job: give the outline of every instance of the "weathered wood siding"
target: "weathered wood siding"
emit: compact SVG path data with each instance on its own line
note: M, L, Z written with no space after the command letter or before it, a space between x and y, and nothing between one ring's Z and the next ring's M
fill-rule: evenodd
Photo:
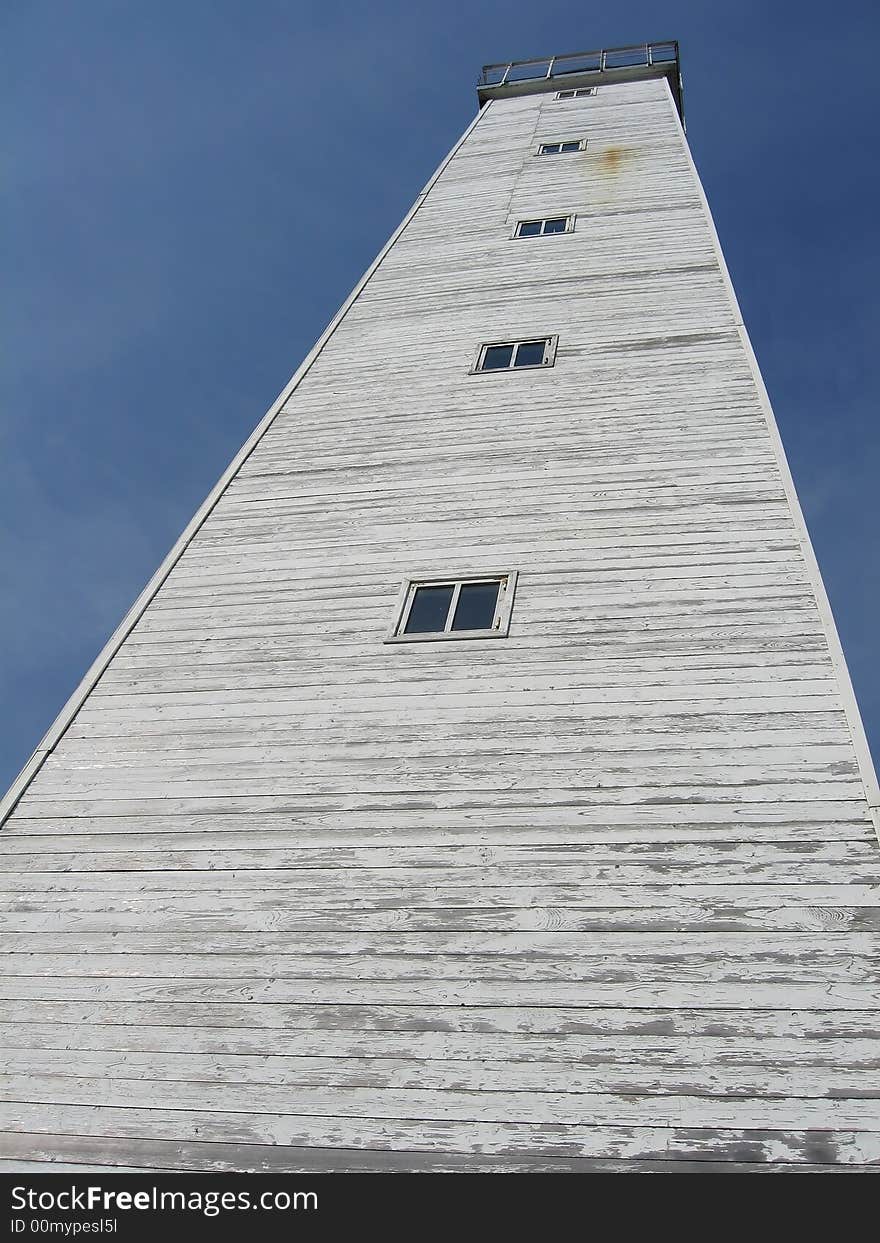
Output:
M853 1168L880 1161L877 1001L880 869L865 784L870 778L837 646L666 82L602 87L596 97L557 103L551 94L490 103L185 550L13 810L2 839L2 1162L138 1168L358 1169ZM383 645L404 577L502 569L520 571L508 640ZM553 369L471 376L479 342L559 333ZM574 234L512 241L516 219L577 212ZM585 136L584 154L536 158L538 141Z

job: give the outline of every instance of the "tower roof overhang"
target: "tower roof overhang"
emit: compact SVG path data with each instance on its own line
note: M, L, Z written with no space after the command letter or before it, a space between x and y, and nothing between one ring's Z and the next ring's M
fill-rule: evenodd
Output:
M518 61L484 65L478 83L478 99L481 107L489 100L615 83L661 78L668 80L683 126L684 122L682 85L678 42L670 40Z

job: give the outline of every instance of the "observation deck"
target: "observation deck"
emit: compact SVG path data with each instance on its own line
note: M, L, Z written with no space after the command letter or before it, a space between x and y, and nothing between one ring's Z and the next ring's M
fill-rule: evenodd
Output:
M522 95L665 77L669 82L679 115L684 126L683 98L678 41L670 40L518 61L484 65L478 83L478 99L481 106L490 100Z

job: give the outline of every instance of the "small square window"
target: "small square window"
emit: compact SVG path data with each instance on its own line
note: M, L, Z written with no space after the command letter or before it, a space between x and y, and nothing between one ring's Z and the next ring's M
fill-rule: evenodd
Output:
M445 630L449 613L454 589L453 585L442 585L436 586L422 585L415 590L404 633L426 633Z
M508 371L525 368L538 368L554 364L558 338L554 336L504 343L483 345L478 352L477 361L471 372L487 372Z
M533 341L522 342L517 345L513 364L514 367L535 367L543 364L547 342L545 338Z
M480 369L485 371L509 368L512 364L515 346L512 344L508 345L487 346L482 359Z
M586 139L572 140L545 143L541 143L538 148L537 155L548 155L568 153L580 151L586 149Z
M542 236L571 232L574 230L575 216L561 216L537 220L521 221L517 223L513 237L518 238Z
M483 583L479 582L461 583L457 603L450 628L454 631L461 631L491 629L494 623L500 587L500 579Z
M517 574L513 572L441 579L411 579L404 583L399 596L394 623L385 641L394 642L447 639L505 637L508 632Z

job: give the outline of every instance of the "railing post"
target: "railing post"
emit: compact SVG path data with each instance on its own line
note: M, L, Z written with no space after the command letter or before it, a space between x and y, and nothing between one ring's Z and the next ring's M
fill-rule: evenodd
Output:
M556 57L555 56L550 58L546 75L545 75L548 80L552 77L552 72Z

